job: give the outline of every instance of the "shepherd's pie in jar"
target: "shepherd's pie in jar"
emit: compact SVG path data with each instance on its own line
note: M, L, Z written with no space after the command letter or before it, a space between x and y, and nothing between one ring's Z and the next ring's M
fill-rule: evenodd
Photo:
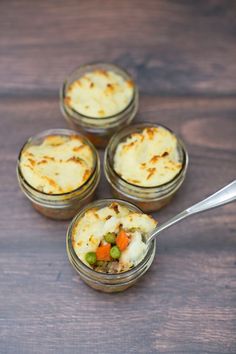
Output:
M55 129L44 132L29 139L23 147L18 158L17 172L19 183L24 193L32 202L34 207L43 214L50 217L58 219L67 219L73 217L79 208L87 202L91 201L98 183L100 175L100 165L98 155L93 145L83 136L73 131L62 129Z

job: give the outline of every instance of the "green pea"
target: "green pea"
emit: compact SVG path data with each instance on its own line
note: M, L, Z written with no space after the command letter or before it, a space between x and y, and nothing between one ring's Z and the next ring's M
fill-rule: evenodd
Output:
M95 264L97 259L96 258L96 253L94 252L87 252L85 256L86 261L91 265Z
M107 233L104 237L105 241L111 244L115 244L116 242L116 234L114 233L109 233L111 232Z
M118 247L117 246L113 246L110 251L110 254L113 259L118 259L121 255L121 253Z

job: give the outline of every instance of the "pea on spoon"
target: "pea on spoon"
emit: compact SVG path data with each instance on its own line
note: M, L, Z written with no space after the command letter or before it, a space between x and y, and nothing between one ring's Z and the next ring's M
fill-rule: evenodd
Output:
M232 202L236 200L236 180L232 181L232 182L216 192L205 199L201 201L186 209L172 218L161 225L156 227L150 234L145 237L145 242L147 243L151 242L154 238L158 236L160 232L189 216L217 207Z

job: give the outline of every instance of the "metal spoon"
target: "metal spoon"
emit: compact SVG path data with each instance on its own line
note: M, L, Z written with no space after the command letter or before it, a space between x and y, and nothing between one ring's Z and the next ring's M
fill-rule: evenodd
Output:
M157 235L165 229L169 227L183 219L191 215L195 214L217 207L231 202L236 200L236 180L235 180L215 193L211 195L205 199L197 203L178 214L172 218L161 225L156 227L151 234L147 235L146 242L148 243L152 241Z

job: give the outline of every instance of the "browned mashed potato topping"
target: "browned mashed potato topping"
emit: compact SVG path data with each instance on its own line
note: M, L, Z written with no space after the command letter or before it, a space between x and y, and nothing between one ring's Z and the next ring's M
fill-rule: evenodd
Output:
M131 183L139 186L148 187L155 187L170 181L178 174L182 167L182 163L180 162L177 147L177 138L169 131L161 126L159 127L150 127L143 129L143 131L139 133L133 133L124 141L118 144L114 157L114 169L122 178Z
M48 136L39 144L26 146L22 152L20 160L20 168L23 176L28 183L37 190L50 194L61 194L73 191L86 182L92 172L94 164L94 158L93 153L89 145L85 144L79 136L75 135L68 136L52 135L53 136Z
M134 83L130 80L126 80L120 75L112 71L100 70L95 70L85 74L69 86L66 92L64 102L65 104L79 113L89 117L98 118L102 118L115 115L124 110L128 105L132 99L134 92Z

